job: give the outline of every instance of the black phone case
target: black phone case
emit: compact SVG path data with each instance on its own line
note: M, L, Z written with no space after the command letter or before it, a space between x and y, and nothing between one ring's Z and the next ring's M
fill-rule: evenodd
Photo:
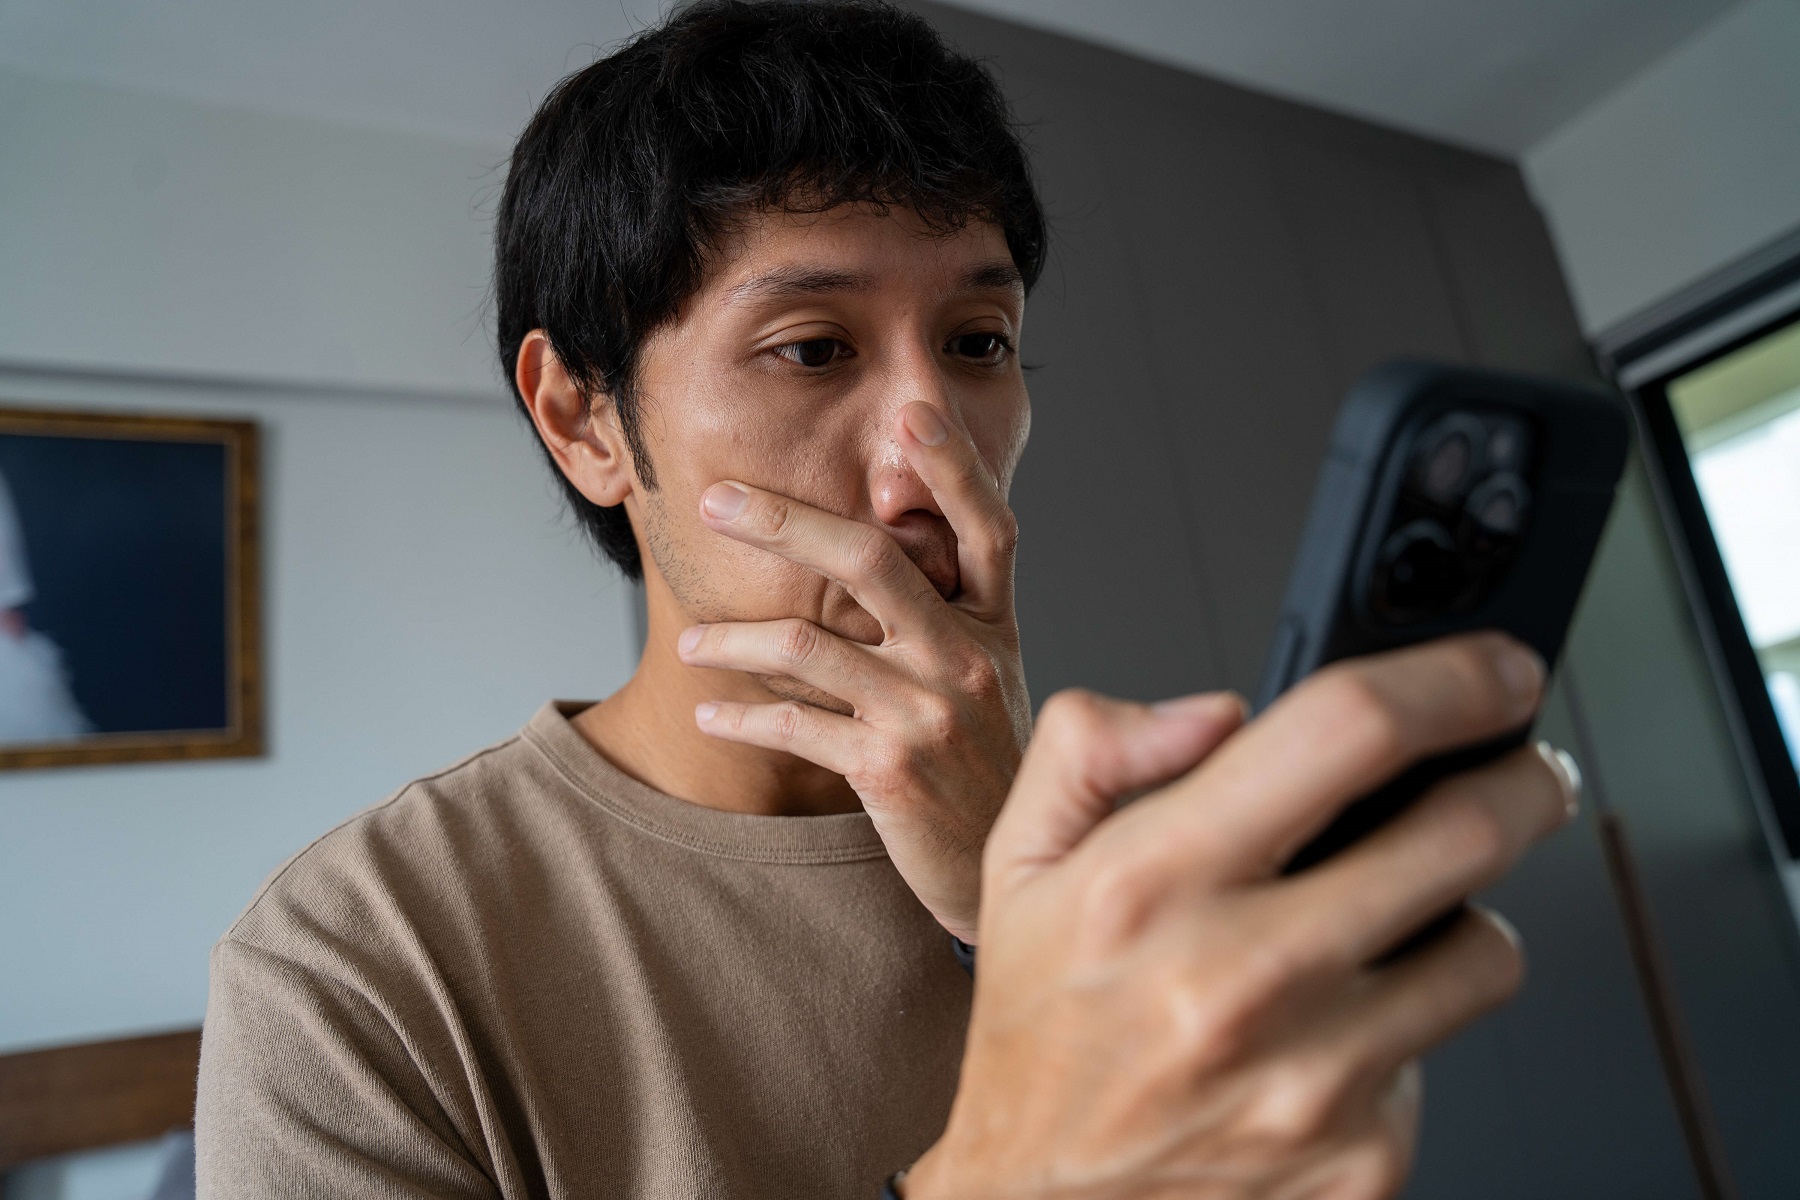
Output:
M1336 660L1481 628L1502 630L1531 646L1554 667L1620 479L1629 443L1629 418L1622 398L1600 389L1470 368L1403 360L1377 368L1359 379L1342 403L1287 590L1257 702L1258 711L1311 672ZM1532 433L1532 461L1522 474L1529 485L1530 514L1511 557L1471 607L1398 626L1373 613L1365 589L1407 478L1414 440L1432 424L1458 412L1522 420ZM1525 742L1527 730L1420 764L1351 807L1288 864L1295 871L1327 857L1391 817L1439 778L1490 759Z

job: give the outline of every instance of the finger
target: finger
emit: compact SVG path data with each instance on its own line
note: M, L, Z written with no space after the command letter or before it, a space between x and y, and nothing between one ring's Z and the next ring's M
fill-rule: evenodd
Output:
M903 407L900 418L901 444L915 470L934 496L957 538L961 588L956 600L982 616L1011 613L1014 559L1018 537L1018 524L995 479L968 436L931 405L915 401Z
M1292 915L1287 927L1306 930L1304 936L1347 969L1380 959L1422 927L1501 878L1532 845L1563 826L1574 815L1579 795L1579 772L1566 754L1540 742L1479 769L1452 777L1433 788L1415 806L1350 849L1275 886L1281 906Z
M1337 1011L1327 1036L1349 1060L1361 1063L1378 1078L1433 1048L1512 997L1524 981L1525 962L1518 935L1502 917L1486 909L1472 907L1463 911L1446 931L1395 962L1374 972L1362 993Z
M799 617L765 622L723 623L690 627L682 632L677 643L678 656L688 665L786 677L814 687L851 704L862 714L879 705L883 695L891 695L897 683L897 674L864 646L853 643Z
M1091 693L1072 690L1053 695L1043 707L1030 744L989 843L986 863L990 879L1003 885L1060 860L1114 810L1117 799L1129 793L1158 785L1187 771L1233 733L1246 718L1243 698L1231 693L1213 693L1147 706L1114 700Z
M880 623L888 637L907 623L908 616L942 603L933 585L890 536L874 526L826 512L789 497L733 481L726 481L710 486L702 496L701 513L706 525L743 543L764 549L819 573L839 585Z
M857 763L859 746L868 729L862 722L795 701L773 703L707 702L696 706L696 725L704 732L719 739L784 751L844 776L850 774Z
M1543 689L1544 667L1534 651L1509 638L1492 633L1462 636L1333 665L1298 685L1209 759L1201 769L1126 813L1139 835L1184 872L1200 866L1222 881L1271 877L1343 808L1422 758L1489 740L1522 727L1532 718Z

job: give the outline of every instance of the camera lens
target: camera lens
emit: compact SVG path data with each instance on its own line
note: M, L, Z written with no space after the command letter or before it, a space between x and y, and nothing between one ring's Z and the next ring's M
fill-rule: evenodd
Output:
M1411 522L1389 536L1379 551L1372 582L1371 607L1380 615L1395 622L1411 622L1449 611L1458 601L1467 587L1467 574L1453 539L1441 524L1428 518Z
M1485 458L1490 469L1515 473L1522 472L1528 447L1528 438L1524 425L1512 420L1500 420L1492 424L1488 433Z
M1486 533L1501 536L1515 536L1523 530L1529 496L1527 486L1518 477L1507 473L1497 473L1483 481L1472 493L1466 507L1469 517Z
M1465 519L1462 529L1464 545L1486 567L1498 566L1511 555L1524 531L1529 512L1530 492L1523 480L1509 473L1499 472L1481 481L1473 490L1465 507Z
M1488 434L1482 423L1464 414L1453 414L1435 422L1419 437L1413 461L1413 488L1431 504L1447 508L1456 506L1465 495L1476 466L1477 455Z
M1428 454L1424 462L1421 481L1423 489L1431 499L1443 503L1453 499L1468 471L1472 458L1472 448L1466 436L1459 432L1453 432L1441 440Z

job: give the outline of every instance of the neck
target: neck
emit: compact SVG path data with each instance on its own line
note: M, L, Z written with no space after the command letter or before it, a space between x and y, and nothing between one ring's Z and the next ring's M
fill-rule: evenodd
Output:
M695 707L706 700L772 703L779 699L752 676L743 673L691 667L680 661L675 646L680 632L692 623L651 563L646 560L647 639L638 667L629 681L608 699L581 712L572 724L613 765L648 786L687 801L718 810L770 816L805 816L860 811L861 803L843 777L791 754L716 739L698 730L694 718Z

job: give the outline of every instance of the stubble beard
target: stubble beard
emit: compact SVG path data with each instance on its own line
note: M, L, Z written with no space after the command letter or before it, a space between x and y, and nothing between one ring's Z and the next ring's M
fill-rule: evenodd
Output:
M696 623L711 624L744 620L743 615L733 610L715 575L682 554L670 529L660 498L652 494L643 505L646 547L661 577L683 609ZM853 716L856 708L841 698L787 676L745 672L780 700L800 702L838 715Z

